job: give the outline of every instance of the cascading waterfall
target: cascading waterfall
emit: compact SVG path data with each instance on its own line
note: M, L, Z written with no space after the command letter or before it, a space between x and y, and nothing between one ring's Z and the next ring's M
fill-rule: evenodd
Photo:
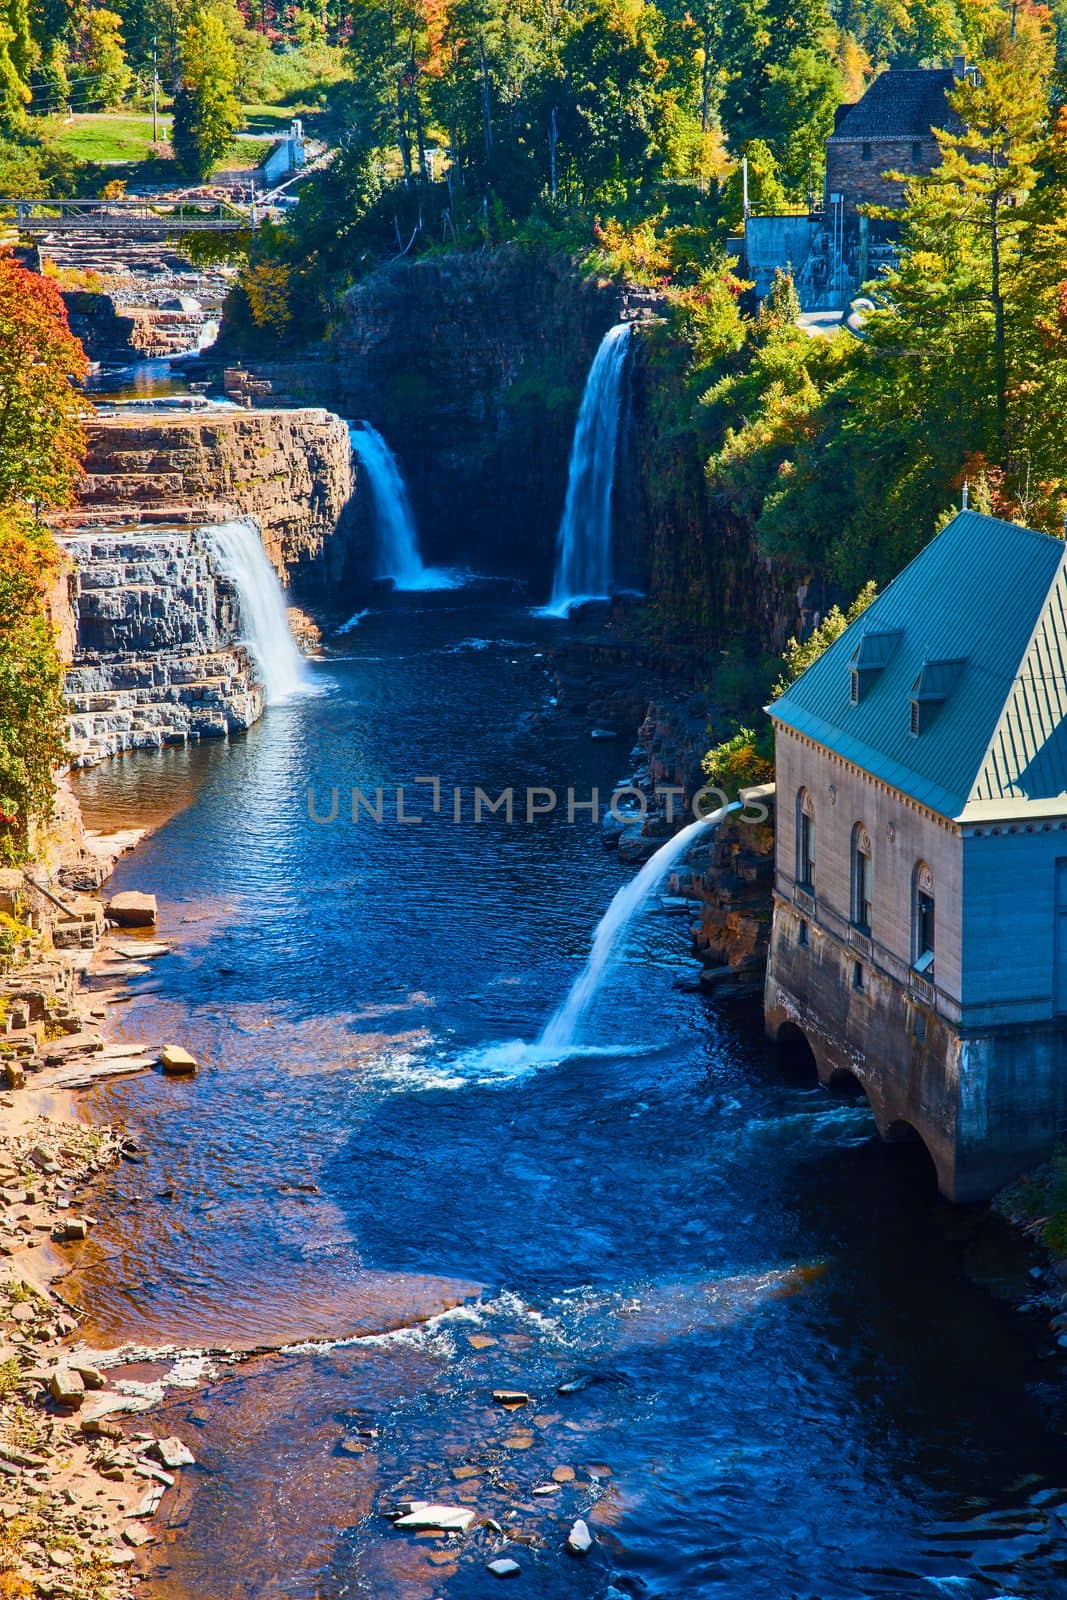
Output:
M596 930L591 951L585 966L566 998L545 1027L538 1042L538 1048L558 1055L578 1045L577 1035L587 1013L614 965L624 955L626 931L664 882L672 869L685 855L698 836L717 825L731 812L743 808L743 801L736 801L704 817L699 818L666 842L631 881L618 891Z
M632 324L619 324L607 332L598 350L585 387L571 453L565 508L557 537L557 560L551 599L544 613L564 617L577 602L610 596L613 573L612 548L612 500L625 364L630 347Z
M279 580L266 555L259 528L252 518L244 518L204 528L201 533L224 576L230 580L236 588L242 635L258 667L268 705L279 704L308 690L308 667L289 630L285 596Z
M375 508L378 539L376 577L391 580L398 591L425 591L457 587L461 580L456 574L425 566L420 555L417 532L408 494L395 457L383 437L369 422L363 421L358 427L350 426L351 448L365 468Z
M204 324L198 335L194 353L200 353L205 351L213 345L218 337L220 329L220 323L216 318Z

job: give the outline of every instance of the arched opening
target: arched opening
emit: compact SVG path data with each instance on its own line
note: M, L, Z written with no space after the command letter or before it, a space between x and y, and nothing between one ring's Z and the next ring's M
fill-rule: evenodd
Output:
M837 1098L854 1102L867 1099L866 1089L857 1075L848 1069L840 1068L832 1072L827 1083L827 1090Z
M816 1058L802 1030L793 1022L784 1022L778 1030L776 1041L780 1063L786 1073L793 1079L814 1083L819 1081Z
M908 1167L911 1181L933 1193L937 1192L940 1186L935 1162L918 1130L906 1120L899 1119L889 1124L884 1133L885 1142L894 1148L895 1159Z

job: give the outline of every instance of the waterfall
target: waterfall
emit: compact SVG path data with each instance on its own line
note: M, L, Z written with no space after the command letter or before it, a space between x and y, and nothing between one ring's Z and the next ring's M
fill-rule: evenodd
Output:
M630 346L631 324L621 324L611 328L602 341L587 380L573 442L565 507L557 538L557 562L548 614L563 617L580 600L609 597L612 583L612 497L625 363Z
M579 1028L614 964L624 952L624 937L630 924L640 913L699 835L718 824L729 812L743 809L743 801L735 802L695 821L675 835L658 850L633 879L618 891L596 930L591 951L585 966L563 1003L549 1020L540 1037L539 1048L554 1052L564 1052L576 1045Z
M205 351L213 345L218 337L220 329L220 320L214 319L205 323L200 330L195 347L195 353L200 353Z
M378 539L376 578L392 579L395 589L402 591L424 591L457 587L460 580L455 574L425 566L420 555L417 531L407 491L395 457L383 437L369 422L363 421L359 427L350 427L351 448L365 469L374 504Z
M307 689L307 666L289 630L285 596L277 576L266 555L259 528L250 517L203 528L202 533L221 573L236 587L241 633L258 667L269 705L289 700Z

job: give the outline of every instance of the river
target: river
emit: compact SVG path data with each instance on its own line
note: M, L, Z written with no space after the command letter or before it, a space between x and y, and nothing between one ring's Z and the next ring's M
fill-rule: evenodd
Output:
M91 1340L290 1348L223 1368L208 1388L170 1403L168 1419L197 1454L153 1558L152 1593L189 1600L272 1597L470 1600L496 1590L486 1562L505 1551L489 1526L454 1543L399 1533L383 1515L402 1496L470 1506L510 1533L518 1596L606 1597L1054 1597L1067 1585L1067 1474L1059 1367L1035 1354L1034 1322L982 1279L1026 1290L1026 1260L979 1213L940 1203L915 1152L881 1147L866 1109L787 1076L750 1018L728 1016L678 981L689 971L685 918L652 910L589 1024L591 1051L565 1063L540 1063L507 1042L534 1038L579 971L598 919L627 874L584 814L471 821L473 787L610 789L626 772L626 750L553 713L542 651L560 628L501 602L448 593L371 613L345 639L346 656L313 666L314 694L276 707L242 740L115 761L82 776L78 787L91 824L140 814L160 825L114 880L159 895L161 935L173 944L122 1011L121 1032L185 1044L203 1064L195 1081L136 1077L95 1092L96 1110L125 1123L147 1151L105 1190L77 1292L92 1305ZM400 784L421 824L347 818L348 794ZM585 1559L562 1548L575 1516L585 1516L598 1541ZM335 784L342 804L334 824L308 819L308 785L322 814ZM528 1391L532 1403L510 1412L491 1400L500 1386ZM440 814L416 776L444 782ZM452 786L464 793L463 821L452 820Z

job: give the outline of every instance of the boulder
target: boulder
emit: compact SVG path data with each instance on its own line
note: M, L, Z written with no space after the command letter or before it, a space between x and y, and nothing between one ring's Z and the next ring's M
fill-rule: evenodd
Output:
M198 1068L198 1064L193 1056L179 1046L168 1044L163 1047L159 1056L164 1074L179 1076L196 1074Z
M155 925L157 918L157 904L155 895L134 891L126 891L113 896L107 904L107 914L109 919L121 927L142 927Z
M499 1578L513 1577L519 1575L521 1569L517 1562L509 1558L499 1558L489 1563L487 1569L490 1573Z
M175 1436L155 1441L147 1447L145 1454L157 1461L165 1468L173 1470L196 1464L194 1456L181 1439Z
M80 1375L68 1368L59 1367L51 1375L49 1381L49 1390L53 1399L57 1405L73 1409L79 1408L85 1399L85 1385Z

